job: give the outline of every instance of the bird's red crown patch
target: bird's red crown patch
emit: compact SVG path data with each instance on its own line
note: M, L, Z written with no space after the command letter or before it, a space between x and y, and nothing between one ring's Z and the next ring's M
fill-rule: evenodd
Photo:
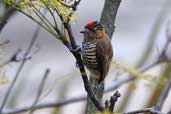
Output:
M95 27L94 26L96 25L96 21L92 21L94 22L90 22L84 27L88 29Z

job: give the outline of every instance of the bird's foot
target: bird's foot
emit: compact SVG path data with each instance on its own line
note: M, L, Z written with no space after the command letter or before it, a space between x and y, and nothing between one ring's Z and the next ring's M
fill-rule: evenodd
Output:
M71 47L73 46L69 46L69 50L74 54L79 53L81 52L81 48L78 44L76 47L76 48Z
M81 48L78 44L76 47L76 48L73 49L71 45L69 48L70 52L74 54L73 55L77 58L80 58L78 59L77 59L76 63L76 67L79 68L81 68L85 66L82 64L81 55Z

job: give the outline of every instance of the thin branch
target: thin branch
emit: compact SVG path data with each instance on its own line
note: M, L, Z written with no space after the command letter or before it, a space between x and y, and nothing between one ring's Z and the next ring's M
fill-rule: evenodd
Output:
M58 0L62 5L68 8L72 8L72 10L76 11L77 10L77 6L80 4L81 0L75 1L72 5L68 5L64 3L59 0Z
M69 23L64 23L64 27L65 27L68 33L69 37L71 43L72 49L76 49L78 46L77 45L74 37L73 34L71 27Z
M171 62L170 57L169 59L170 52L168 56L167 50L169 49L169 45L171 44L171 31L170 26L171 24L169 24L167 25L166 32L166 42L164 46L163 50L161 54L161 60L168 61L166 62ZM169 23L171 21L167 22Z
M156 110L153 108L148 108L146 109L145 109L133 111L127 112L122 114L134 114L145 113L158 114L165 114L161 112L157 110Z
M68 5L64 3L59 0L58 0L62 5L68 8L72 8L73 6L72 5Z
M58 33L57 35L54 31L53 31L48 28L48 27L44 25L33 17L27 13L23 11L19 8L13 4L7 3L10 5L12 5L10 6L16 9L16 10L26 16L39 25L46 30L51 34L54 36L55 36L55 38L59 39Z
M105 92L109 92L114 90L123 85L124 84L125 84L136 79L136 77L131 74L130 74L126 76L123 77L125 78L118 79L112 86L105 90ZM138 70L138 71L142 73L154 67L155 65L156 67L159 63L160 65L160 63L159 59L157 59L151 63L146 65Z
M47 8L51 15L55 24L55 31L58 26L55 16L49 7L47 7Z
M29 113L30 114L32 114L35 110L34 111L34 107L38 102L40 97L43 91L48 74L49 76L50 69L47 69L46 72L45 72L39 87L37 95L34 102L32 106L32 108Z
M5 95L5 99L4 97L2 104L0 108L0 113L2 113L2 111L8 99L10 94L11 94L13 87L14 87L17 80L19 76L19 75L23 68L27 60L28 59L24 59L20 62L22 63L20 64L18 69L15 75L13 80L12 81L12 82L9 87ZM28 47L25 54L24 53L24 58L26 58L29 54L35 42L38 37L38 34L40 30L40 26L39 25L36 29L36 30Z
M158 101L155 107L156 110L161 111L161 110L166 99L169 93L171 86L170 80L169 80L166 85L162 92L161 93Z
M55 16L51 10L46 3L43 3L47 6L46 7L50 13L54 21L55 25L55 28L53 25L53 27L56 32L60 37L59 39L61 40L66 47L69 47L69 41L68 43L67 39L65 39L64 35L59 31L57 23ZM55 9L55 11L63 23L63 18L62 17L59 13L57 9ZM57 37L56 36L56 38L57 38Z
M20 53L21 49L19 49L14 53L13 53L11 57L8 59L0 63L0 66L3 66L8 64L12 62L18 62L17 57L18 54Z
M53 27L54 29L54 27L51 23L44 15L44 13L42 14L43 13L39 10L33 5L34 10L35 8L35 14L40 18L38 19L42 19L41 20L49 29L49 30L53 31L54 30L50 27ZM44 11L46 11L45 9Z
M63 100L59 101L57 102L59 103L50 103L40 104L33 107L31 106L27 107L29 106L26 106L20 109L18 109L11 111L7 111L0 113L3 114L17 114L26 112L31 110L31 109L35 110L49 108L54 108L66 105L71 103L80 101L80 99L82 100L82 98L76 98L76 99ZM149 108L145 109L133 111L127 112L122 114L134 114L143 113L150 112L152 114L165 114L161 112L157 110L156 110L153 108ZM169 114L170 114L170 112L166 113ZM86 99L87 98L83 99L86 100Z
M114 111L115 105L118 99L121 95L117 90L113 95L113 97L112 95L109 101L107 99L105 103L105 108L108 109L112 114Z
M26 57L24 57L24 55L19 58L18 56L22 50L20 49L19 49L14 53L7 59L1 62L0 63L0 67L7 65L13 62L17 62L15 63L21 62L24 58L26 60L30 60L39 50L38 48L34 53L30 54Z
M0 43L0 46L3 46L11 42L9 41L11 40L7 40L5 41Z
M31 106L25 106L25 107L10 111L5 111L0 114L17 114L26 112L32 109L35 110L43 109L48 108L54 108L59 107L70 104L70 103L74 103L84 100L86 100L86 96L84 97L79 97L67 99L64 99L62 100L49 103L39 104L33 107Z

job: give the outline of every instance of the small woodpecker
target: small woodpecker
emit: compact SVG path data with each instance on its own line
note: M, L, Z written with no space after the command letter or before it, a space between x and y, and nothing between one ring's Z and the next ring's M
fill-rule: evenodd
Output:
M82 55L84 64L89 71L91 76L98 80L98 83L100 83L104 80L108 73L110 66L111 61L113 56L113 51L111 42L109 37L106 33L103 27L99 22L96 21L90 22L84 27L85 29L86 30L79 32L84 34L84 39L82 43Z

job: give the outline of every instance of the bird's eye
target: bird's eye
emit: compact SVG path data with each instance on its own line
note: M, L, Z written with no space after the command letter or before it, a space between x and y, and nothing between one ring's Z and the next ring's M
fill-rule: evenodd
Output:
M91 27L93 28L90 28L90 31L94 32L99 28L95 27Z
M97 26L90 28L90 31L95 32L97 30L102 30L104 29L100 26Z

